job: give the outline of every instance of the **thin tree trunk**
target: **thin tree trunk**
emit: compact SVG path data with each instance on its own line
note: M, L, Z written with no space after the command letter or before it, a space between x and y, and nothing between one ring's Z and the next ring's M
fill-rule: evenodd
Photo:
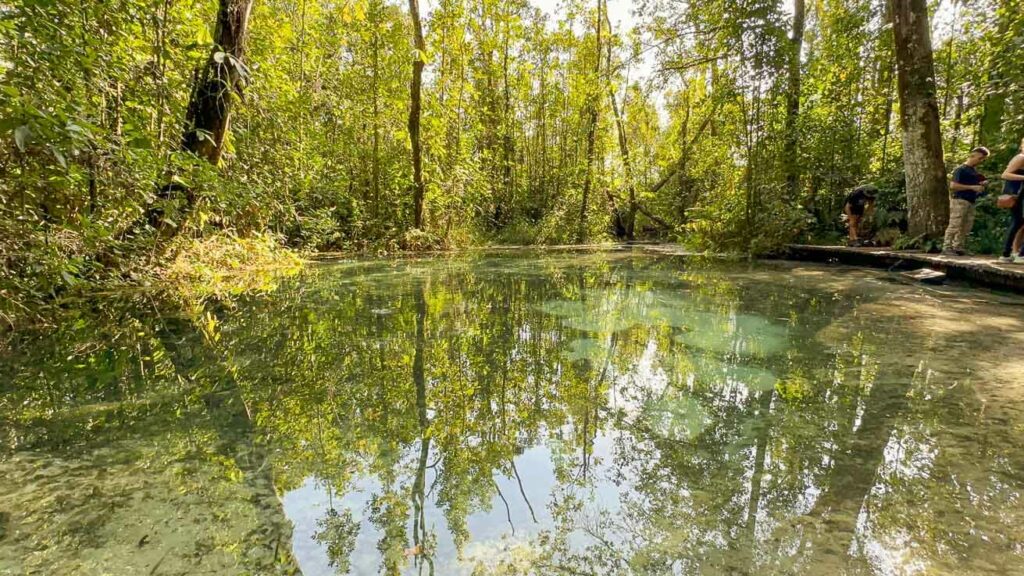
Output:
M964 89L961 87L957 94L956 101L956 106L954 114L953 127L953 134L950 153L953 157L957 157L959 145L960 145L960 134L962 127L962 120L964 108Z
M614 88L609 77L607 85L609 98L611 104L617 129L618 141L623 164L628 195L628 204L625 218L623 223L624 233L627 240L635 240L635 224L637 209L636 193L631 159L629 151L628 141L621 113L619 109ZM611 71L612 44L608 41L607 48L607 55L606 70Z
M158 149L164 152L164 127L165 113L167 106L166 102L168 94L168 84L166 72L167 65L166 46L169 13L171 5L171 0L164 0L160 12L156 35L155 55L156 65L153 69L155 77L157 114L156 119L156 126Z
M784 162L786 174L786 182L789 193L794 197L799 191L800 169L801 164L798 158L800 97L801 93L801 57L805 24L805 0L794 0L794 11L790 41L790 50L788 68L788 86L786 96L786 110L784 152Z
M988 75L977 137L977 143L985 144L999 141L1001 137L1003 118L1005 114L1007 99L1006 94L1000 87L1001 79L999 70L991 70Z
M998 64L1000 59L1010 62L1013 58L1003 50L998 49L991 54L987 67L988 73L984 85L982 111L978 126L978 132L975 144L991 145L1002 140L1002 127L1007 105L1007 91L1003 85L1004 79ZM1006 38L1012 17L1019 17L1019 11L1013 8L1010 1L1002 0L997 11L996 38Z
M509 16L505 15L502 54L502 74L503 96L501 129L502 153L502 159L503 203L506 207L506 213L510 213L516 208L514 185L515 145L515 137L514 132L515 126L513 117L509 76L510 56L510 33L508 20Z
M592 169L596 140L596 131L599 118L599 97L595 89L589 99L589 120L587 128L585 170L579 217L579 227L577 235L577 242L585 243L588 237L587 222L587 212L590 190L592 183ZM602 51L601 46L602 12L602 0L597 0L597 14L595 20L595 47L595 69L594 74L595 82L599 80L601 67Z
M656 193L673 179L676 175L680 174L685 175L686 160L691 149L700 139L707 128L713 124L713 117L717 113L719 106L717 102L712 105L712 108L692 136L687 139L685 132L681 134L680 138L683 142L679 158L676 163L672 165L666 174L650 188L651 193ZM684 119L684 132L689 120L689 109Z
M545 51L542 62L540 74L540 108L539 112L540 120L539 132L540 148L540 164L539 185L541 196L541 216L546 215L548 207L547 172L548 168L547 155L547 112L546 108L547 94L547 52Z
M422 75L426 48L422 30L418 0L409 0L409 9L413 24L414 42L414 48L413 73L410 85L410 109L408 127L412 148L413 180L413 228L422 229L423 225L424 200L425 190L422 171L422 156L420 134Z
M882 68L882 75L878 85L884 90L885 98L880 121L882 128L882 155L880 168L883 173L886 170L888 165L888 154L889 138L891 134L892 114L894 102L893 89L893 71L895 62L891 54L888 54Z
M890 0L892 13L901 119L910 235L937 239L943 232L949 217L948 195L942 148L928 12L926 0Z
M380 197L380 126L379 95L379 70L380 64L379 51L379 4L377 0L373 0L371 8L373 29L371 42L372 64L371 86L373 131L372 136L372 167L371 171L372 177L371 187L372 191L372 213L376 222L379 215Z

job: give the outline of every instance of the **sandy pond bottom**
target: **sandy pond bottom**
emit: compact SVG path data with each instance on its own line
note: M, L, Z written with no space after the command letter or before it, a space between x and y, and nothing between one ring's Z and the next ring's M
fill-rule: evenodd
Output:
M627 251L580 253L521 252L467 257L327 264L267 283L269 293L213 303L159 301L147 294L126 294L82 305L55 328L18 334L0 355L0 574L540 574L950 574L1024 574L1024 299L965 287L928 288L903 284L887 273L787 263L702 263Z

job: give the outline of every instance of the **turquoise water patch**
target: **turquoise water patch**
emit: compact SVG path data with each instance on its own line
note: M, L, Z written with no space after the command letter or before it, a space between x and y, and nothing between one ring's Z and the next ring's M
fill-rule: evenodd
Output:
M570 342L564 356L569 361L584 360L601 361L607 354L608 347L605 343L596 339L586 338L582 338Z
M643 412L643 420L652 432L656 435L664 438L676 440L691 440L697 437L707 426L709 422L709 416L705 409L695 399L677 392L674 396L654 400L645 405Z
M756 365L740 364L723 360L713 355L701 354L690 358L688 364L692 373L698 384L714 388L721 388L739 384L752 391L760 391L772 389L778 380L777 376L771 371Z
M675 340L691 348L724 354L732 353L742 357L765 357L783 353L789 346L789 332L787 327L758 316L743 314L718 316L706 314L694 314L692 324L687 326L684 332L675 336Z

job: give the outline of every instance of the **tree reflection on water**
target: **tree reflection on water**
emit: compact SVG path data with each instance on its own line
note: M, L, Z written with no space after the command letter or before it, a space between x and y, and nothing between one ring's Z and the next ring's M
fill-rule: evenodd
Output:
M628 253L530 254L316 266L267 294L186 305L130 294L75 311L56 330L20 335L0 359L4 450L0 506L8 524L0 542L0 572L66 566L69 572L136 570L330 574L797 574L1010 573L1022 570L1019 493L1022 483L1021 405L1010 392L1021 361L982 353L1007 335L982 328L988 320L1024 326L1019 308L881 282L882 274L779 264L710 265ZM929 297L931 308L907 310Z

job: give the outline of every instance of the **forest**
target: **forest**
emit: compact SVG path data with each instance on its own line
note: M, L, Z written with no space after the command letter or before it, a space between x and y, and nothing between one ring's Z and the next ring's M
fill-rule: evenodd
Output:
M951 214L950 176L978 145L991 150L977 169L990 181L966 248L985 255L1001 250L1009 211L997 206L1001 175L1024 138L1024 0L0 0L0 480L0 574L490 575L813 574L1024 574L1024 355L997 351L1024 348L1024 300L999 283L952 277L942 286L920 282L895 265L882 270L774 257L788 247L848 254L844 212L850 192L869 183L879 192L867 223L873 240L898 250L938 251ZM1005 266L983 264L1021 285L1023 254Z
M999 174L1024 134L1024 7L1020 0L820 0L709 0L705 2L577 0L533 4L524 0L344 0L3 0L0 5L0 311L6 326L31 315L34 304L99 286L148 284L183 266L225 267L272 262L315 251L386 253L503 244L578 244L647 239L680 242L693 250L761 255L791 241L834 242L840 238L843 197L856 185L871 181L881 190L874 222L877 236L897 246L927 246L941 236L948 214L947 175L976 144L993 150L981 172ZM1005 216L990 199L980 201L972 248L991 252L999 243Z

